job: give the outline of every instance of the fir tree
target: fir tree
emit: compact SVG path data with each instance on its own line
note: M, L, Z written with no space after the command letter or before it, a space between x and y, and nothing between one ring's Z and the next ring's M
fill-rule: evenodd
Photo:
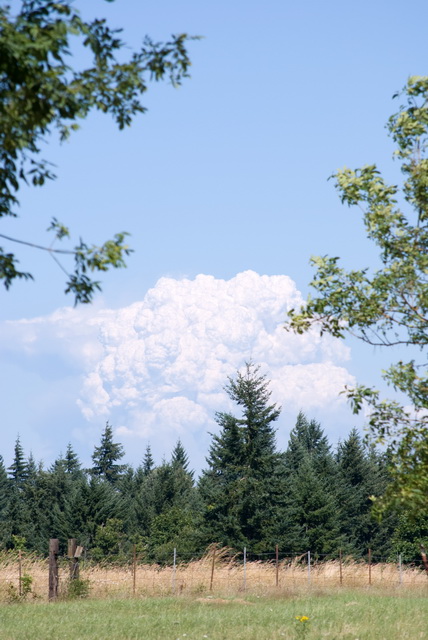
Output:
M76 474L67 472L65 459L61 458L55 462L46 478L47 482L47 490L49 494L50 507L48 511L48 525L50 532L49 537L59 538L61 547L65 550L66 546L67 538L73 537L71 530L71 521L72 517L71 508L71 502L78 487L78 479L82 476L82 471Z
M333 457L329 443L320 424L314 420L309 421L303 412L299 412L295 426L290 434L287 449L284 455L284 459L287 470L290 473L298 470L308 455L310 457L316 470L324 474L331 473L334 465Z
M124 502L112 483L103 481L99 478L95 477L88 478L83 476L74 481L74 490L72 494L69 507L70 511L69 537L77 537L82 545L89 549L93 546L98 526L105 525L108 520L112 518L123 519L125 508Z
M326 478L316 470L311 455L306 455L302 460L298 468L290 477L287 499L287 507L284 522L288 525L282 530L281 544L286 550L295 553L301 553L308 550L315 554L336 554L341 546L340 521L338 514L338 507L334 488Z
M162 562L166 557L170 557L174 547L178 547L181 553L190 553L195 550L196 540L198 536L199 497L193 482L192 473L184 469L182 465L164 462L149 475L143 487L146 503L146 514L150 516L148 545L148 549L152 558Z
M4 512L9 498L10 486L10 481L7 476L7 472L4 463L3 458L0 454L0 522L2 521Z
M182 444L180 438L176 444L172 452L171 463L174 468L182 468L184 471L189 472L189 459L187 454Z
M286 498L286 506L280 538L282 546L291 551L297 553L308 550L314 553L323 554L337 552L342 543L338 504L338 476L337 465L331 452L331 448L320 424L314 420L310 420L300 411L295 426L291 432L287 449L283 457L289 487Z
M93 466L90 473L95 477L103 478L112 484L116 484L121 474L127 466L116 464L124 455L123 445L113 442L113 430L107 421L105 429L101 437L100 447L96 447L92 456Z
M30 484L35 483L39 469L41 469L41 464L38 469L38 467L34 458L34 457L31 451L27 460L26 467L26 476L24 481L26 485Z
M76 474L80 472L81 467L78 456L73 449L71 443L68 443L65 456L64 457L65 471L69 474Z
M391 514L383 518L382 522L377 521L372 514L372 496L380 496L385 489L387 480L385 467L382 457L372 449L367 449L356 429L353 429L346 440L338 445L337 456L339 471L338 491L341 522L341 528L345 538L347 551L355 555L363 555L369 547L377 555L388 553L392 522Z
M27 476L28 472L28 467L20 440L20 437L18 436L15 443L13 463L8 469L10 475L13 483L18 487L22 485Z
M230 378L225 388L230 398L242 408L242 417L238 418L226 413L216 413L216 420L220 427L219 435L214 435L207 460L209 468L203 472L199 485L199 489L204 503L204 517L206 542L215 541L235 547L249 546L255 551L263 551L272 547L272 537L281 518L281 501L285 491L283 467L276 449L274 423L280 415L280 409L270 402L269 384L265 376L260 374L260 369L251 363L247 363L244 375L238 372L235 379Z
M143 458L142 467L143 474L146 476L150 474L154 467L154 460L152 455L151 450L150 444L148 444L146 448L145 453Z
M247 362L245 374L237 373L236 379L230 378L225 388L230 398L242 407L242 418L238 420L243 437L245 452L246 465L256 474L260 473L264 475L276 454L275 431L272 425L279 417L281 410L274 404L269 404L271 393L265 376L259 374L260 367Z

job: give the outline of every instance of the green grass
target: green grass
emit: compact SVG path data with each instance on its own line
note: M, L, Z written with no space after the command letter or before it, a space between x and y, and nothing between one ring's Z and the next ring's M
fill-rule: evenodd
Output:
M297 596L233 598L229 600L217 598L161 598L110 600L87 600L53 603L17 603L0 605L0 640L202 640L278 640L303 638L307 640L407 640L428 639L428 593L424 596L405 594L382 594L368 591L343 591L329 594L315 593ZM297 622L296 616L309 616L309 622Z

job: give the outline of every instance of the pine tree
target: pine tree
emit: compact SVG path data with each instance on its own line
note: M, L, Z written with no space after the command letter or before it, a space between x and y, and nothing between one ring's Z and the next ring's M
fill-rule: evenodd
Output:
M295 426L291 432L287 449L283 456L289 487L286 498L286 506L281 534L281 546L294 553L300 553L306 550L320 554L336 553L342 544L338 504L338 474L337 465L331 452L331 448L320 424L314 420L310 420L300 411Z
M70 514L69 537L77 537L82 545L89 549L93 546L98 526L105 525L111 518L123 519L125 508L124 502L112 483L106 482L99 478L82 476L74 482L74 490L71 497L69 506Z
M317 471L310 455L306 455L301 462L298 469L294 471L289 479L289 488L287 496L287 506L284 521L287 525L282 531L281 546L288 551L294 553L301 553L309 550L314 554L336 554L341 546L340 524L337 501L334 489L328 480Z
M143 458L142 469L144 475L146 476L150 474L154 467L154 460L152 455L151 450L150 444L148 444Z
M20 437L18 436L15 443L14 452L14 457L12 465L8 469L9 473L14 484L19 487L23 483L27 476L28 471L28 467L20 440Z
M138 525L137 510L137 499L144 477L140 466L135 471L131 466L127 466L120 479L116 487L120 494L124 506L123 529L129 539L133 539L140 534Z
M3 522L4 511L8 502L10 490L10 481L7 476L7 472L4 463L3 458L0 454L0 522Z
M281 501L285 491L285 478L279 454L276 450L274 423L280 415L280 408L270 402L269 382L260 373L260 368L247 362L244 374L238 372L235 379L230 378L225 388L230 398L242 408L242 417L237 418L227 413L216 413L216 420L220 428L219 435L214 435L207 460L209 468L203 472L199 485L199 490L204 503L204 529L207 542L215 541L235 547L249 546L256 552L272 548L272 543L281 515Z
M106 480L112 484L116 484L121 474L127 465L119 465L115 463L124 456L123 445L113 442L113 430L107 421L105 429L101 437L100 446L95 448L92 458L94 464L91 469L91 473L94 477L98 477Z
M8 548L13 548L13 543L12 536L16 535L23 537L29 541L34 523L30 522L30 517L27 503L24 497L22 489L12 479L7 502L3 511L2 526L1 525L2 546Z
M189 459L187 454L182 444L180 438L176 444L172 452L171 463L174 468L182 468L185 472L189 472Z
M81 467L78 456L73 449L71 443L68 443L66 453L64 458L65 468L66 473L71 474L76 474L80 472Z
M27 485L35 482L39 470L33 455L31 451L27 460L26 467L26 477L24 481ZM41 469L41 464L40 467Z
M143 486L146 502L146 513L150 515L148 542L148 550L154 560L161 561L171 557L174 547L178 548L181 553L189 553L195 551L196 540L199 533L198 521L200 510L198 494L194 485L192 473L179 464L167 463L165 462L151 472Z
M218 413L215 418L220 427L220 434L213 434L208 457L208 469L204 470L198 484L198 489L204 504L204 519L205 543L218 542L224 545L239 548L248 543L242 531L241 502L243 498L238 491L245 486L239 481L244 477L245 457L245 450L242 434L236 418L229 414Z
M312 459L313 464L317 471L327 474L332 472L334 461L329 443L320 424L315 420L308 420L303 412L299 412L295 426L290 434L287 449L284 455L284 460L288 472L297 471L305 458L308 456Z
M60 537L58 531L53 529L52 524L52 517L56 509L56 502L55 497L52 493L52 488L51 475L42 469L40 464L38 468L30 456L30 472L23 485L23 500L25 503L30 525L31 535L27 539L27 543L30 549L35 551L40 554L46 553L48 545L49 538L55 538Z
M225 388L230 398L242 407L242 417L238 422L241 428L244 443L246 464L255 474L265 474L267 468L271 466L276 453L275 431L271 424L278 419L281 409L274 404L269 404L271 393L268 389L269 385L265 376L259 374L260 368L251 363L247 363L245 374L237 373L236 380L229 378L229 382Z
M338 491L340 510L341 528L345 538L346 550L354 555L361 555L366 553L369 547L376 555L387 554L393 525L390 515L384 517L380 523L373 517L371 496L381 495L385 489L387 481L386 471L382 456L372 449L367 449L356 429L353 429L346 440L338 445L337 456L339 471Z
M67 538L73 537L71 529L72 512L71 511L71 503L77 490L79 479L83 477L83 472L79 471L75 473L68 473L65 458L61 458L54 463L46 479L46 489L50 496L49 500L50 506L48 516L49 537L59 538L61 547L65 550L66 546Z

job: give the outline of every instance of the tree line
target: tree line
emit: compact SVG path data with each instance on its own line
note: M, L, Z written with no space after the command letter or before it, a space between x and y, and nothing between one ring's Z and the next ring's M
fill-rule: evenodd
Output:
M188 456L180 440L176 443L170 459L155 465L149 444L138 468L123 463L124 449L114 438L113 427L107 422L98 447L94 448L91 468L84 469L70 444L48 469L25 454L19 438L15 445L13 461L9 469L0 459L0 545L4 549L22 546L39 554L46 554L48 538L59 538L63 551L68 538L77 538L93 560L125 560L134 544L149 562L170 560L174 547L182 555L198 555L212 542L239 550L245 546L253 554L271 553L277 544L283 553L298 554L308 550L320 556L335 556L340 548L344 554L360 557L371 547L374 556L395 557L400 552L407 561L417 559L419 544L428 540L428 518L422 514L416 519L403 511L386 513L380 522L372 515L372 496L382 496L389 484L389 454L365 443L355 428L333 449L320 424L300 411L290 435L286 451L278 451L274 425L282 410L270 400L269 382L254 363L247 363L245 370L228 379L225 389L241 413L216 413L218 433L213 434L204 469L198 480L191 469Z

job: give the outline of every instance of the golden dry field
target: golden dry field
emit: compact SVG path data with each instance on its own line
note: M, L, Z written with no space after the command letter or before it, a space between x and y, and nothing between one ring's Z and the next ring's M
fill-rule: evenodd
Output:
M245 569L242 562L228 558L218 552L215 559L208 553L204 558L184 564L177 564L176 568L136 562L135 569L132 563L124 566L106 565L94 565L89 562L82 561L80 567L80 578L89 583L89 597L96 598L137 596L135 597L208 594L220 597L242 594L255 595L268 595L298 593L309 589L318 591L340 588L368 588L392 591L410 590L428 595L428 575L418 567L406 566L400 571L398 565L391 563L375 563L370 566L366 563L344 558L342 565L337 561L314 563L310 571L303 558L281 560L276 567L275 562L247 562ZM46 600L48 596L48 561L23 555L21 563L21 576L31 576L31 591L26 599ZM15 553L0 556L0 601L6 602L19 592L19 563ZM69 582L69 563L65 558L59 560L59 598L66 595Z

